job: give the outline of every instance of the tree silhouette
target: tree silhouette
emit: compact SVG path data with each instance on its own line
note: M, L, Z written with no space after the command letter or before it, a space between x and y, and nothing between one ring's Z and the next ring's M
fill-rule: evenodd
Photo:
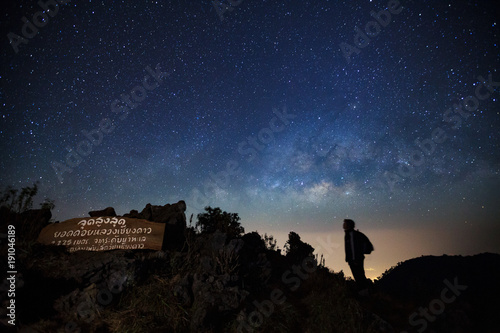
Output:
M266 232L264 236L264 241L266 245L266 248L270 250L275 251L277 248L277 240L273 237L275 236L270 235L268 236Z
M213 233L218 230L226 234L231 237L236 237L244 233L244 229L240 223L240 219L237 213L230 213L223 211L218 207L214 208L208 206L205 207L206 213L198 214L198 220L195 227L200 228L201 233Z
M24 187L19 190L11 186L6 187L0 194L0 229L4 229L9 225L15 225L16 231L20 243L26 244L30 244L34 242L38 236L42 228L49 222L52 215L51 211L55 206L54 201L46 198L44 202L40 203L41 209L33 209L33 201L38 192L38 182L34 182L33 186L28 186Z
M32 209L33 205L33 198L37 195L38 191L38 183L34 183L32 187L29 186L22 188L20 192L18 189L14 189L12 186L8 186L0 195L0 207L4 207L8 208L11 212L21 213L26 211ZM46 198L40 205L42 209L47 209L52 210L55 206L54 201Z
M301 263L305 258L313 256L314 248L309 244L301 241L300 236L293 231L289 233L289 238L285 245L286 254L286 258L290 260L293 263Z

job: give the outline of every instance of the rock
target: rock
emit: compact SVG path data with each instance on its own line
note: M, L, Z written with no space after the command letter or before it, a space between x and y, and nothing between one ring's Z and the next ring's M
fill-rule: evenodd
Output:
M124 214L124 217L135 218L141 219L143 218L140 213L136 210L131 210L130 213L126 214Z
M186 202L182 200L174 204L167 204L163 206L159 205L151 205L149 202L140 213L136 210L131 210L128 214L124 214L124 217L136 218L145 219L153 222L164 223L174 225L186 226L186 217L185 213L186 209Z
M186 208L186 202L182 200L174 204L167 204L163 206L147 204L145 208L141 212L139 215L143 218L150 221L169 224L174 225L186 225L186 218L185 214Z
M90 217L99 217L110 216L114 217L117 216L115 211L113 207L108 207L102 210L90 211L89 214Z
M153 221L153 217L152 206L149 202L138 215L142 217L141 218L151 221Z
M136 210L132 210L129 214L124 214L125 217L145 219L154 222L166 224L163 244L162 249L165 250L182 250L185 244L186 217L185 213L186 209L186 202L182 200L174 204L167 204L163 206L159 205L151 205L149 202L140 213Z

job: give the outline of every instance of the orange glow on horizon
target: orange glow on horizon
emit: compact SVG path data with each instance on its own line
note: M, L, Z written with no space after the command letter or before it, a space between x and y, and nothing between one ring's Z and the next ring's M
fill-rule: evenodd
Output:
M378 278L387 270L401 262L414 258L429 255L439 256L444 255L472 255L487 252L500 253L500 246L492 236L485 241L478 241L474 234L471 230L463 229L452 232L448 228L436 228L418 229L405 228L383 229L378 230L365 228L360 230L369 237L375 248L371 255L366 255L365 262L365 275L372 280ZM352 276L349 266L345 261L344 244L344 233L342 229L328 232L314 232L302 230L304 228L298 228L284 232L263 227L256 230L263 236L266 233L274 236L277 241L277 247L283 250L283 246L287 240L289 231L296 231L303 241L313 246L318 257L324 256L326 266L335 272L343 271L346 276ZM481 229L481 233L493 234ZM471 241L463 242L464 238Z

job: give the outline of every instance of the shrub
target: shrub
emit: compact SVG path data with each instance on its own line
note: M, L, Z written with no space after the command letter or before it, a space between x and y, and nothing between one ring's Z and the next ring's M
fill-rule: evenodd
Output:
M218 230L228 235L230 238L239 236L244 233L244 229L239 222L240 218L237 213L230 213L223 211L219 208L212 208L209 206L205 207L206 213L200 214L197 215L198 220L195 227L200 228L201 233L213 233Z
M290 260L291 263L301 263L305 258L313 256L314 248L310 244L303 242L298 234L294 232L289 232L289 238L285 245L286 252L286 258Z

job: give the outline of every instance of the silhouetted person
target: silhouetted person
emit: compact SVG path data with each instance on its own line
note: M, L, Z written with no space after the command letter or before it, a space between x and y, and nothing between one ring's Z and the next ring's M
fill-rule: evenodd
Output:
M343 227L345 231L345 247L346 261L349 265L358 288L360 295L368 295L368 282L365 275L364 266L364 262L365 254L369 254L373 250L373 246L367 237L362 233L354 229L355 225L354 221L349 219L344 219Z

